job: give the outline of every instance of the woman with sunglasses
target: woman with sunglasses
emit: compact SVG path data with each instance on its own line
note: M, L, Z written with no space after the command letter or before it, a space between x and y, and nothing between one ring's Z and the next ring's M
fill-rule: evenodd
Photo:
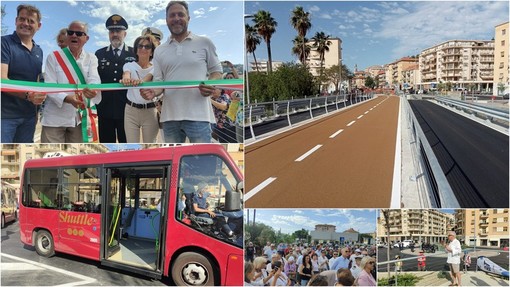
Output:
M359 276L356 280L358 286L376 286L376 281L374 277L373 277L371 273L372 271L375 267L375 259L371 257L367 256L365 256L361 261L360 267L362 270Z
M140 131L141 129L143 143L155 143L159 130L159 125L157 115L158 100L145 100L140 94L139 89L129 89L127 95L127 101L124 116L124 126L126 137L128 143L140 143ZM145 35L137 38L134 43L134 52L136 56L136 62L130 62L125 64L123 68L123 77L120 82L126 86L137 86L143 82L152 80L152 76L154 67L151 62L154 51L157 45L157 40L151 35Z

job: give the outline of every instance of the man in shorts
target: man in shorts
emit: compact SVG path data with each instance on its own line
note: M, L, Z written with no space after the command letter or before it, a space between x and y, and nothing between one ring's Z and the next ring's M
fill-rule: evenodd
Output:
M462 253L461 244L456 238L456 233L453 231L449 231L447 235L449 243L445 245L445 250L448 254L447 262L450 268L452 280L452 283L448 286L461 286L460 260L460 256Z

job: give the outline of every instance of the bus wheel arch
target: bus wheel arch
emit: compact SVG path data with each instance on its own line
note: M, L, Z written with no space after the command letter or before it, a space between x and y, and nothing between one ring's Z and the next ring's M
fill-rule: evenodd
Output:
M54 240L52 235L48 230L44 229L38 229L40 230L35 230L34 233L33 238L34 238L33 242L36 252L41 256L46 257L50 257L54 255L55 253L55 247Z
M169 275L177 286L181 286L185 285L192 286L219 286L221 281L218 263L210 253L203 249L194 247L193 249L182 250L179 253L172 256L172 263L169 271Z

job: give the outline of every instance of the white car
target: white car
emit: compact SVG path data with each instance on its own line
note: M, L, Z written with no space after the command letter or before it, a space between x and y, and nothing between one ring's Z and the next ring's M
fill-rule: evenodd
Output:
M405 240L401 242L403 243L402 244L403 248L407 248L409 247L411 242L414 242L411 240ZM400 244L400 242L398 242L394 244L393 247L398 248L399 248Z

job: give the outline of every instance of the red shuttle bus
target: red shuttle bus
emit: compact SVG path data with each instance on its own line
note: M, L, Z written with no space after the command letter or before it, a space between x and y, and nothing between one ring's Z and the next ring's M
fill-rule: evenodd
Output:
M19 213L21 240L25 244L34 246L37 253L50 258L56 251L100 261L104 265L156 278L171 276L176 285L243 285L243 215L241 202L243 182L243 175L222 146L214 144L203 144L141 150L29 160L25 164L22 179ZM200 197L215 214L214 219L195 212L194 205L200 189Z

